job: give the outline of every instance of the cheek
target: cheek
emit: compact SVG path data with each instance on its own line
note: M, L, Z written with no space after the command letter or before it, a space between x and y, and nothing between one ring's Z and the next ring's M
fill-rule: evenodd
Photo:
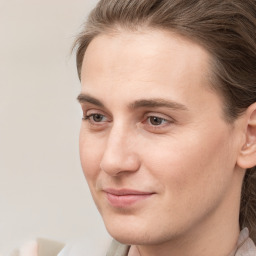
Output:
M103 153L103 146L101 141L96 139L92 136L81 129L79 140L80 159L83 171L89 185L93 182L94 182L98 175L100 170L100 165L101 157Z
M153 149L151 144L144 146L144 157L145 155L147 160L143 161L151 174L156 179L162 184L171 196L173 198L179 198L184 196L184 200L194 197L198 198L206 196L209 196L221 187L222 190L225 189L225 182L227 183L230 179L235 163L235 157L233 157L229 137L230 136L226 130L220 130L218 134L215 133L215 136L202 132L194 133L189 136L185 136L168 139L169 138L164 138L155 142Z
M191 227L197 224L206 216L216 208L223 199L231 185L233 167L234 161L227 156L230 154L228 141L225 137L225 131L222 133L216 134L207 140L207 136L200 133L178 139L171 139L163 141L159 140L152 145L152 143L145 145L143 153L144 155L143 163L145 168L150 176L151 180L157 181L160 188L162 188L159 201L157 207L161 213L162 217L170 226L175 227L179 230Z

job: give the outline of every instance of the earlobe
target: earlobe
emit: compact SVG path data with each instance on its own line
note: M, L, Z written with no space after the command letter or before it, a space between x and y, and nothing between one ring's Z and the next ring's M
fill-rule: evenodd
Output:
M244 115L245 115L247 121L246 122L246 140L241 149L237 161L237 165L244 169L252 168L252 167L256 166L256 103L254 103L247 109Z

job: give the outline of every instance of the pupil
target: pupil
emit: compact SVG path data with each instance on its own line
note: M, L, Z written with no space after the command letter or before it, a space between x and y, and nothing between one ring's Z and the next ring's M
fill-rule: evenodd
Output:
M102 121L103 118L102 115L96 114L93 116L93 120L96 122L98 122Z
M150 120L151 124L156 125L160 125L162 122L162 118L156 117L150 117Z

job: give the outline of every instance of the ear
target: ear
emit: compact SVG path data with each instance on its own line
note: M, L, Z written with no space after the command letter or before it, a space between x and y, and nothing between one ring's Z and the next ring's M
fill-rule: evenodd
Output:
M246 122L245 137L246 139L240 151L240 153L237 160L237 165L244 169L252 168L252 167L256 166L256 103L254 103L247 109L245 113L244 112Z

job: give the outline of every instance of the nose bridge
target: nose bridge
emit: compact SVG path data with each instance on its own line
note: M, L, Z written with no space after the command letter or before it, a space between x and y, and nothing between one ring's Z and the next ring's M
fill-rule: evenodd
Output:
M103 157L101 163L101 167L103 170L111 175L116 175L121 172L134 171L138 170L138 157L135 150L135 138L133 132L126 127L122 124L117 125L113 125L110 132L109 131L108 139L106 143L104 152Z
M116 125L116 127L113 127L111 131L109 136L107 145L110 150L113 149L111 150L124 151L132 151L133 145L134 145L134 141L132 137L132 132L123 125L122 124L120 125Z

